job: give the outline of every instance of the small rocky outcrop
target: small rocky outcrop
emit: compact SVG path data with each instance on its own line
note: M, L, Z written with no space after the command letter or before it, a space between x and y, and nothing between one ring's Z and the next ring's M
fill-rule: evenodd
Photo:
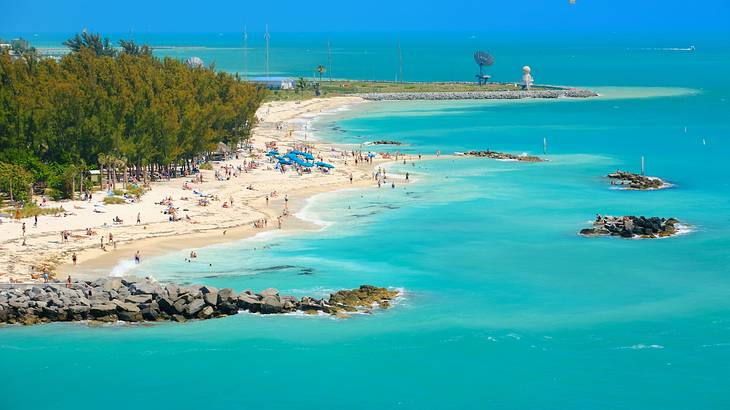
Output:
M488 150L484 151L469 151L463 154L467 156L478 157L482 157L501 160L510 160L526 162L544 162L545 160L539 157L535 156L530 156L525 154L521 155L517 155L506 153L504 153Z
M366 285L356 289L335 292L326 300L306 296L301 298L280 295L277 289L269 288L258 293L248 290L238 293L229 288L219 289L209 286L196 285L184 286L172 283L163 284L149 278L125 277L121 278L103 278L92 282L54 283L0 289L0 323L28 325L60 321L123 322L185 321L196 319L208 319L236 314L240 311L263 314L278 314L299 311L310 314L327 314L340 316L352 312L369 312L374 308L389 308L398 295L397 291Z
M646 218L643 216L602 216L598 215L591 228L587 228L580 231L580 234L586 236L618 236L626 238L631 238L638 237L650 239L668 237L677 234L679 221L674 218L664 218L654 217Z
M638 190L653 190L666 188L670 185L661 179L656 177L652 177L634 173L622 171L618 171L607 175L613 185L621 186L625 189Z

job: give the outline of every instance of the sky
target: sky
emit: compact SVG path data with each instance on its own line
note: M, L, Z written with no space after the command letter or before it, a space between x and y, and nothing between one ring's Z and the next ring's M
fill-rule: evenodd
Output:
M92 31L106 33L145 32L158 33L241 32L245 24L253 32L262 32L266 23L273 32L453 31L457 30L515 32L607 32L618 33L651 32L684 33L701 32L730 33L730 0L576 0L573 6L567 0L446 0L429 0L409 1L387 0L250 1L246 0L201 1L135 0L114 1L86 0L36 0L18 1L6 0L0 8L0 33L74 33L86 28Z

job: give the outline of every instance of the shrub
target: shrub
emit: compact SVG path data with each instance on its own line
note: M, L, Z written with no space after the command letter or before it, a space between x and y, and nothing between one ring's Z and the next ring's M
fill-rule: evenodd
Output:
M146 192L144 188L140 186L129 186L128 191L127 189L127 194L131 195L137 198L140 198Z
M199 169L204 170L213 170L213 166L211 163L207 162L202 164L199 167Z
M107 205L124 204L126 203L125 199L120 197L114 196L108 196L104 198L103 203Z

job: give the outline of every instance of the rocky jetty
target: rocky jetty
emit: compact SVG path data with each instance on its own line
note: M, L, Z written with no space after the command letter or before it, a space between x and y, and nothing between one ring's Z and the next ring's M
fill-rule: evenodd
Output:
M121 278L105 278L90 282L57 283L0 289L0 323L28 325L60 321L125 322L185 321L195 319L209 319L236 314L240 311L263 314L278 314L299 311L309 314L328 314L342 317L354 312L369 312L375 308L388 308L398 295L398 291L364 285L356 289L339 291L330 295L328 299L306 297L281 296L277 290L272 288L255 293L249 289L236 294L231 288L219 289L210 286L194 285L186 286L170 283L163 284L148 278L125 277Z
M397 100L467 100L494 99L515 99L538 98L586 98L598 96L595 92L587 90L568 88L555 88L557 89L534 90L494 91L441 92L411 92L389 93L364 93L355 95L366 100L376 101Z
M526 162L544 162L545 160L539 157L535 156L530 156L525 154L521 155L517 155L506 153L504 153L488 150L484 151L469 151L463 154L467 156L480 157L484 157L493 159L504 160L510 160Z
M608 235L629 238L637 237L646 238L659 238L671 236L677 234L679 221L674 218L664 218L654 217L646 218L643 216L602 216L598 215L591 228L581 230L580 234L586 236L604 236Z
M640 190L653 190L665 188L669 186L666 182L659 178L646 176L634 173L622 171L617 171L617 172L606 175L612 181L612 185L616 185L625 187L625 189Z

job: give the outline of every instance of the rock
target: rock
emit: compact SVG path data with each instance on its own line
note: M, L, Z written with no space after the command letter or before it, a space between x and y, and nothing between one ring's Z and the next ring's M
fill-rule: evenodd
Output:
M176 301L173 305L174 314L184 314L187 303L187 301L183 296Z
M141 310L141 314L144 319L148 321L156 321L158 320L160 316L160 312L156 309L148 307L145 308Z
M259 293L262 297L271 296L277 296L279 295L279 291L277 289L273 288L268 288Z
M139 310L135 312L129 311L120 311L117 313L118 319L127 322L138 322L143 321L143 316Z
M212 293L218 293L218 289L214 287L210 286L203 286L199 288L200 292L205 295L205 294Z
M218 293L218 304L235 302L235 298L233 290L229 288L223 288L225 289L221 289Z
M103 283L102 288L102 289L106 291L116 291L118 290L123 286L121 278L110 278L112 279L108 279Z
M238 295L237 299L237 303L240 308L245 310L249 310L250 312L255 313L260 311L261 303L258 298L245 292L243 292Z
M146 294L140 294L138 295L131 295L124 298L125 302L137 304L148 303L152 301L152 295Z
M159 298L158 301L159 307L161 311L166 313L169 315L177 314L178 313L174 306L174 302L167 298Z
M200 312L198 315L199 318L204 319L212 317L214 310L211 306L205 306Z
M278 296L279 295L269 295L271 296L266 296L262 298L261 303L261 313L268 314L277 313L281 313L283 310L283 305Z
M191 303L187 305L186 309L186 313L185 311L187 317L193 317L197 315L206 305L206 303L201 299L196 299L191 302Z
M90 311L91 315L96 317L101 316L112 314L116 312L117 306L111 303L105 303L103 304L95 304L91 306Z
M172 320L173 320L180 323L185 322L188 320L183 316L178 314L174 314L176 315L172 315Z
M203 299L205 303L212 306L216 306L218 302L218 293L217 291L215 292L208 292L203 294Z

